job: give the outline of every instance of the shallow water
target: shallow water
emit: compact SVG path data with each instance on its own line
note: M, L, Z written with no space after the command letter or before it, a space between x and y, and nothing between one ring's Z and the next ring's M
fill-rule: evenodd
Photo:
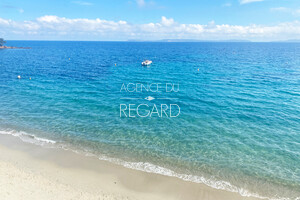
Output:
M204 183L213 187L238 192L243 195L275 198L300 199L300 43L139 43L117 42L65 42L9 41L7 45L16 46L29 46L33 49L21 49L0 50L0 132L22 136L25 141L31 142L36 140L40 143L66 147L97 155L103 159L108 159L132 168L175 176L187 180ZM147 104L152 110L154 103L159 108L161 104L177 104L180 108L180 116L172 118L155 114L150 117L120 117L120 104ZM121 90L123 83L140 83L145 85L153 83L161 83L160 92L127 92ZM179 84L179 92L165 92L163 86L167 83ZM151 67L141 67L143 59L153 60ZM143 99L149 96L156 98L150 101Z

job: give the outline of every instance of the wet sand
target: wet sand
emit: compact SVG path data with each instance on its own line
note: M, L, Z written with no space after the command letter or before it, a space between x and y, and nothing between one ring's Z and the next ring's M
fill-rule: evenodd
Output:
M8 135L0 135L0 199L10 200L21 199L26 200L43 199L55 199L59 200L80 199L85 199L89 200L96 199L121 199L166 200L170 199L195 200L233 200L246 199L248 200L256 198L242 197L239 194L211 188L203 184L189 182L176 178L129 169L106 161L102 161L96 158L84 156L67 150L52 148L46 148L33 144L25 143L18 138Z

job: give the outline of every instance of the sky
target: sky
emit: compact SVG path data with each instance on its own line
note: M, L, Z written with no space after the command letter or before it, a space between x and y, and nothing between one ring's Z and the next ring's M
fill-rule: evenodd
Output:
M300 39L300 0L38 0L0 0L0 36L8 40L78 40L115 41L138 40L183 39L206 40L239 40L266 41Z

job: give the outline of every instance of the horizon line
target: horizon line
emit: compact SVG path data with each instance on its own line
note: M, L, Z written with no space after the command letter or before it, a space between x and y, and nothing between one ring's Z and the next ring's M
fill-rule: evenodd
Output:
M300 40L296 39L283 40L265 41L258 41L233 39L225 40L207 40L187 39L168 39L148 40L137 40L133 39L127 40L54 40L48 39L50 40L30 39L5 39L5 41L32 41L51 42L130 42L135 43L133 42L139 43L148 42L152 42L171 43L185 43L183 42L190 43L202 43L200 42L206 43L204 42L210 43L208 42L225 43L270 43L274 42L279 43L300 43Z

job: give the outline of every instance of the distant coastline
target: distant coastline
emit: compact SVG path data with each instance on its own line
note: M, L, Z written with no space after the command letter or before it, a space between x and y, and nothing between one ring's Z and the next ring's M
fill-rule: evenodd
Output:
M237 40L239 39L233 40L235 39L229 40L206 40L188 39L170 39L152 40L144 40L133 39L125 41L128 42L192 42L199 43L199 42L203 43L207 42L208 43L253 43L251 42L256 43L300 43L300 40L296 39L287 40L283 40L265 41L261 41L243 40Z
M31 49L31 47L20 47L6 46L0 46L0 49Z
M133 39L131 40L126 40L129 42L253 42L249 40L205 40L189 39L169 39L153 40L137 40Z

